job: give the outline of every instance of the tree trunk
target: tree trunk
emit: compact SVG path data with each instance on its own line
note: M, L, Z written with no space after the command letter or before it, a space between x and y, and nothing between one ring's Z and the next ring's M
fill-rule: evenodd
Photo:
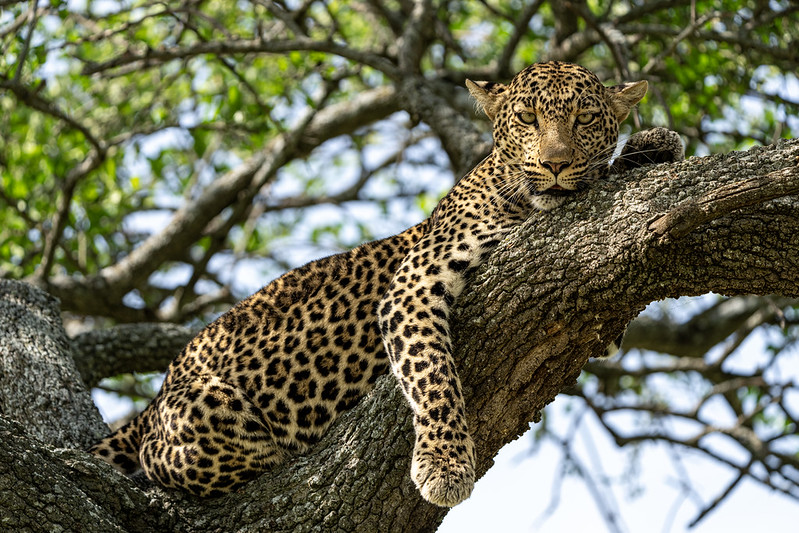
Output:
M456 306L453 336L468 409L469 425L477 444L478 476L484 475L500 447L522 434L540 410L576 379L588 358L599 353L648 302L664 298L706 293L799 295L799 198L799 164L799 140L773 146L644 169L603 182L556 211L535 214L505 240L476 275ZM89 405L58 322L54 301L18 282L3 282L0 345L4 371L0 377L0 504L2 529L48 531L59 529L90 531L434 531L447 511L423 502L408 475L413 436L408 408L390 375L379 380L374 391L338 421L313 451L262 476L238 493L212 500L201 500L127 479L82 452L53 450L53 445L84 445L98 435L96 412ZM7 308L27 311L32 318L24 323Z

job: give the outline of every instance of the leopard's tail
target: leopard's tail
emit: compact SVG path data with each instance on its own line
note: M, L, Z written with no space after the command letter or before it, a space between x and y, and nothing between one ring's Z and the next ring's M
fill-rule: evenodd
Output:
M93 445L88 451L111 465L120 472L130 475L141 468L139 455L145 418L149 409L146 410L108 436Z

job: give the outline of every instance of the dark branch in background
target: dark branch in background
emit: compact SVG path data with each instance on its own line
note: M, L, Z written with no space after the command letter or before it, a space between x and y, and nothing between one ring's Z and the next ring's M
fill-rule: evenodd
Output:
M661 66L662 61L667 57L673 54L680 42L681 42L703 25L708 22L721 16L721 12L713 12L704 15L690 25L672 40L668 47L655 57L650 59L647 63L641 70L642 74L646 75L656 68Z
M29 27L27 34L24 41L22 49L19 55L16 59L17 63L17 67L13 79L14 82L19 82L24 66L27 55L29 51L31 41L39 14L38 9L38 0L33 0L28 13Z
M21 33L21 29L29 20L30 16L30 12L28 11L17 16L15 20L0 31L0 39L4 38L7 35L18 35ZM46 8L38 8L36 18L39 18L49 10ZM0 1L0 9L10 4L17 3L22 3L22 0L18 2L13 1L6 4L1 0Z
M357 63L370 66L394 79L399 78L399 71L392 61L376 53L359 50L333 42L316 41L306 37L298 36L292 39L268 40L257 39L198 43L185 47L175 46L156 49L148 48L138 52L129 50L112 59L100 63L86 62L82 74L89 75L125 68L140 70L150 68L170 62L176 59L185 59L209 54L218 56L257 53L282 54L294 51L323 52L349 59Z
M713 347L719 344L737 331L753 317L758 319L757 325L764 324L779 324L782 317L781 309L792 306L799 306L799 300L788 299L779 297L741 296L734 298L726 298L702 312L698 313L685 323L675 323L667 317L660 319L644 316L638 318L630 324L624 339L625 350L636 348L690 358L701 358ZM679 364L690 364L682 361Z
M36 89L33 89L14 80L10 81L5 79L0 74L0 89L4 89L13 93L20 102L30 107L60 120L66 124L67 126L80 132L93 147L96 152L101 155L105 153L105 148L103 143L93 135L86 126L73 119L68 113L61 109L54 103L47 100L39 94Z
M533 16L537 13L544 1L542 0L537 0L525 6L523 11L514 21L513 31L502 50L502 54L496 63L496 76L498 80L509 78L514 74L511 70L511 62L522 39L526 35L529 24Z
M577 15L584 18L583 15L588 14L588 9L586 5L586 0L571 0L573 1L551 2L550 6L553 12L554 23L553 44L557 46L569 37L578 33L579 25L579 21Z
M34 276L38 280L45 280L50 274L55 256L55 252L66 225L75 188L80 180L87 176L101 164L105 156L93 149L82 163L72 168L62 181L61 193L56 202L56 213L50 229L45 236L41 262Z
M230 71L237 81L239 85L245 88L250 94L253 100L265 115L270 116L272 108L263 102L260 94L252 85L239 71L234 63L228 58L220 55L217 60ZM190 21L182 18L175 12L170 13L187 28L202 42L208 42L196 26L192 25Z
M427 82L420 78L409 78L400 84L398 91L403 101L403 106L414 117L422 117L441 140L443 148L449 157L456 180L462 177L490 152L491 144L485 140L472 122L455 108L450 101L433 90Z
M404 31L399 39L397 55L400 70L404 76L421 73L420 64L423 55L427 48L428 41L427 37L431 32L435 20L435 16L432 0L414 0L412 10L405 24Z
M614 25L620 24L646 17L648 15L654 14L664 10L675 9L688 6L693 4L695 0L652 0L634 6L627 12L614 19Z
M79 373L88 387L94 387L101 379L123 373L158 371L164 371L169 362L180 352L196 332L186 327L172 324L148 323L139 323L89 331L78 335L71 339L73 356Z
M753 37L745 36L729 31L697 30L684 40L690 42L699 43L708 41L732 45L742 50L763 54L761 61L765 62L769 61L789 69L796 64L798 51L788 48L772 47ZM619 27L620 31L626 35L646 35L652 38L661 37L669 38L669 42L682 34L683 30L678 28L663 25L630 23ZM789 12L795 11L797 8L789 8Z
M574 14L568 18L577 21L577 14L585 21L589 28L593 29L599 36L606 45L614 59L616 76L619 80L627 80L631 79L628 64L627 52L624 40L624 35L614 28L603 25L594 17L587 7L584 2L563 2L564 6ZM640 126L636 120L636 127Z

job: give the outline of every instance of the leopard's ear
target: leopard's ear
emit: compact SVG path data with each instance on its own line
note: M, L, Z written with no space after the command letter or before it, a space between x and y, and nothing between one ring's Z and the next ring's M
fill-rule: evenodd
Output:
M641 81L626 83L608 88L610 95L611 105L619 123L623 122L627 117L630 111L645 95L648 89L648 83L645 79Z
M466 79L466 85L472 95L475 99L478 105L485 113L492 122L493 122L499 109L507 96L507 86L500 83L496 83L488 81L473 81Z

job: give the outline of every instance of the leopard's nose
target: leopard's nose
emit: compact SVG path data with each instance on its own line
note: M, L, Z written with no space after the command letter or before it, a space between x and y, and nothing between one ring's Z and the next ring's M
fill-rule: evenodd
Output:
M555 176L556 176L563 170L572 164L572 160L539 160L539 162L542 166L546 168Z

